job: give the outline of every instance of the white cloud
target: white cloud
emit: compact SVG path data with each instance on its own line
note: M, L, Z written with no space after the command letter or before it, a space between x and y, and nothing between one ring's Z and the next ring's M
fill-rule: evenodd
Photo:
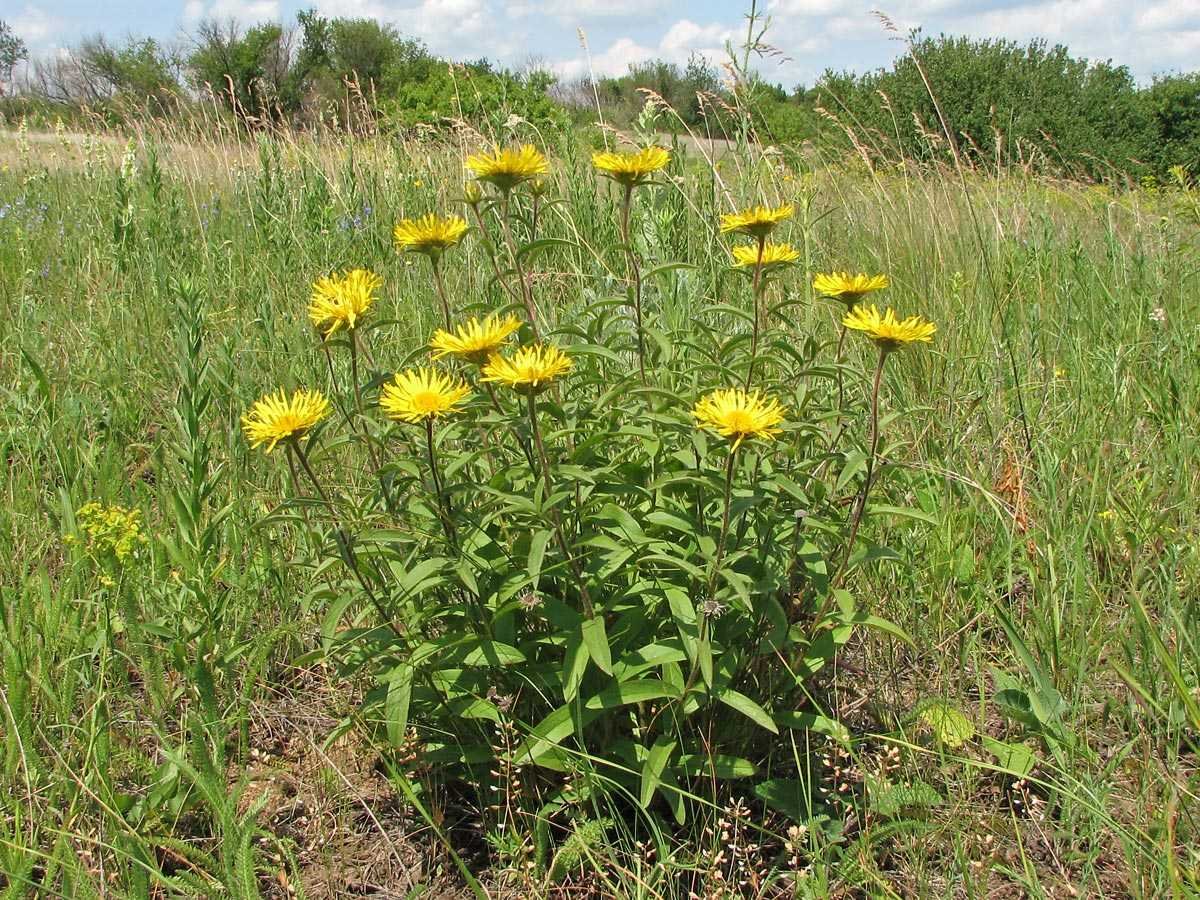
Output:
M494 0L421 0L416 4L394 0L318 0L317 7L322 15L372 18L398 26L404 33L422 38L433 52L458 60L487 56L494 59L509 57L521 49L520 36L503 28L501 24L514 16L528 13L528 3L511 4Z
M670 0L545 0L537 6L542 13L554 16L571 25L581 24L590 20L636 16L642 18L663 11L670 4ZM514 5L520 6L525 4L519 3Z
M592 69L596 75L622 75L632 65L652 59L661 59L678 64L685 64L693 54L701 55L714 65L725 56L725 42L735 38L734 29L718 23L702 25L683 18L670 26L655 46L643 45L626 36L616 39L603 51L592 56ZM588 74L588 60L581 56L552 64L553 71L565 80Z
M281 13L280 3L276 0L212 0L208 3L203 0L186 0L182 15L185 23L191 25L203 19L211 19L222 21L231 19L245 25L262 22L279 20Z
M1165 0L1165 2L1151 3L1143 7L1137 15L1135 21L1138 28L1152 30L1165 29L1176 29L1187 26L1200 27L1200 6L1193 0Z
M60 34L65 23L60 18L28 3L15 17L7 20L14 33L23 40L31 50L44 49L58 45L54 38Z

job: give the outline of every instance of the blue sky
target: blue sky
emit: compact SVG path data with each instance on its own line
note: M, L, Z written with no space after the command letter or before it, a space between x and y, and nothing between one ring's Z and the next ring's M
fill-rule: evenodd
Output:
M517 67L533 58L568 77L585 73L589 64L578 35L581 28L586 36L593 70L604 74L623 73L630 63L657 56L683 63L694 51L719 61L725 41L742 39L749 0L407 0L109 0L1 0L0 14L36 53L52 53L88 34L135 35L176 40L202 18L237 19L244 23L292 17L298 8L314 6L324 14L373 17L395 24L402 32L421 37L435 52L462 60L486 56ZM926 31L1019 39L1042 37L1067 44L1075 54L1125 63L1141 81L1156 73L1190 69L1200 64L1200 0L893 0L759 0L773 21L766 40L780 51L779 58L759 64L765 75L786 85L811 84L826 67L866 70L887 64L902 48L870 12L882 7L903 31L919 25Z

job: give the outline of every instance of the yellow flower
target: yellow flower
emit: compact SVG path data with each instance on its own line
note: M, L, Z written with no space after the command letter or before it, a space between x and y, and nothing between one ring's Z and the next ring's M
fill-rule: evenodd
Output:
M792 216L794 209L791 203L774 208L758 206L740 212L722 215L720 229L722 233L736 232L760 238L764 237L771 233L779 222Z
M519 184L548 173L549 167L546 159L532 144L526 144L517 149L495 147L491 153L482 153L469 156L466 161L466 165L474 174L477 179L494 184L502 193L507 193Z
M762 266L764 270L768 270L788 265L799 259L800 253L788 243L764 243L762 257ZM732 255L734 259L734 266L741 268L747 267L752 268L757 265L759 258L759 249L757 244L736 246L732 248Z
M872 276L862 273L853 275L848 272L819 273L814 277L813 288L822 295L842 302L851 308L866 294L887 288L889 284L888 276L881 274Z
M474 316L466 323L455 328L453 333L440 329L435 332L430 344L435 360L450 354L480 366L497 352L509 337L520 328L521 321L511 314L502 320L495 314L481 321Z
M632 187L648 182L652 174L666 167L670 160L670 152L663 148L654 146L635 152L593 152L592 161L594 166L602 175L610 178L627 187Z
M374 273L363 269L353 269L340 276L336 273L319 279L313 284L308 314L313 325L327 338L343 327L352 331L374 301L376 292L382 283L382 278Z
M1102 520L1111 520L1117 517L1117 513L1112 509L1106 509L1098 513L1098 518Z
M296 390L289 399L281 388L276 394L268 394L253 404L247 415L242 416L242 427L253 449L266 443L265 451L270 453L280 441L299 438L328 414L330 406L328 401L319 391Z
M454 216L443 218L435 214L431 213L415 220L409 219L402 220L394 227L393 236L398 250L428 254L435 257L439 256L447 249L459 243L470 227L464 219Z
M536 345L518 349L509 359L495 354L482 369L483 381L500 383L524 393L537 393L545 389L555 379L569 372L573 367L573 361L554 345Z
M393 381L383 387L380 398L379 405L390 418L406 422L413 423L461 412L461 404L472 392L463 380L455 380L434 368L423 368L409 369L396 375Z
M697 402L692 413L699 426L716 432L722 436L734 440L733 447L735 451L746 438L772 439L782 430L778 427L784 418L784 408L775 398L762 395L757 390L749 393L742 389L733 388L711 392Z
M1063 368L1055 365L1053 372L1054 377L1057 379L1061 379L1066 378L1068 372Z
M890 307L882 316L873 304L856 306L843 318L843 324L848 328L862 332L879 346L883 351L893 351L913 342L930 342L937 326L915 315L901 321Z
M86 539L86 549L97 558L121 564L131 556L139 544L147 543L147 537L141 533L141 513L138 509L116 505L106 505L93 501L81 507L76 513L76 522ZM76 543L77 539L72 535L67 535L66 543Z

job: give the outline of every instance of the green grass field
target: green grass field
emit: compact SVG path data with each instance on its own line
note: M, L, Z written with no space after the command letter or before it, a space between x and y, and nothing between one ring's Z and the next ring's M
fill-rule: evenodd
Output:
M522 403L476 391L463 418L437 425L443 491L430 489L423 429L386 421L374 399L392 372L428 361L427 342L443 318L426 259L393 248L392 225L430 211L463 214L464 147L362 140L330 145L271 139L202 146L77 142L0 137L0 435L6 460L1 516L0 887L6 897L691 896L1182 897L1200 894L1200 691L1198 477L1200 198L1194 191L1127 192L978 171L895 169L732 149L711 167L698 148L677 151L664 178L635 192L630 236L643 278L647 381L639 378L617 188L594 175L588 149L569 136L519 135L542 145L552 166L535 216L528 192L514 198L510 220L543 335L572 354L576 369L539 402L550 462L540 469ZM689 412L702 393L742 381L750 358L751 282L732 270L718 216L756 203L796 206L773 238L792 242L801 258L768 282L760 378L789 409L785 434L729 454L718 437L697 438ZM840 305L813 295L813 273L845 269L889 274L879 302L938 324L933 342L889 355L880 392L880 465L844 580L836 573L868 454L873 346L852 333L838 363ZM288 451L251 451L239 419L263 393L297 386L321 389L338 407L306 445L324 503ZM332 270L363 266L385 279L360 340L357 386L344 340L324 350L306 315L312 281ZM440 265L455 317L520 306L519 276L488 210L500 278L477 228ZM521 756L561 687L570 717L543 761ZM120 516L87 531L89 502L138 511L137 536ZM621 695L634 668L666 689Z

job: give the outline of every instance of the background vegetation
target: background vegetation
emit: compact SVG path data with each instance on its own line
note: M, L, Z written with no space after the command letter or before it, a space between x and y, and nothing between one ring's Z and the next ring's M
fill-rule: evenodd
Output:
M214 103L251 127L329 128L407 134L417 128L445 130L463 122L488 132L515 115L539 129L596 123L628 129L651 97L660 99L675 113L659 123L666 131L712 137L729 133L737 110L752 110L756 141L783 146L855 151L876 162L962 158L971 163L1099 180L1168 179L1171 167L1180 166L1194 178L1200 169L1200 73L1165 74L1139 86L1123 65L1074 57L1064 46L914 33L891 69L863 73L827 71L815 86L787 89L750 72L739 78L696 56L685 66L659 60L634 65L625 75L563 82L533 60L519 73L486 61L449 61L433 57L420 42L371 19L329 18L304 10L292 24L265 24L248 28L208 21L177 46L132 36L116 43L102 35L86 39L65 56L32 61L14 96L0 99L0 112L11 124L31 115L34 126L51 127L56 120L114 125L153 116L194 122L197 104ZM23 57L15 37L0 35L0 76ZM942 109L933 104L925 79L934 87Z
M453 209L462 192L461 149L482 139L469 128L382 134L341 125L290 131L212 104L83 136L26 129L0 137L0 441L7 467L0 516L0 644L0 888L9 896L337 897L386 891L434 896L1018 896L1187 897L1200 891L1197 808L1199 724L1197 350L1200 195L1183 169L1145 187L1067 181L971 158L892 145L858 125L859 146L817 142L805 153L780 153L744 135L762 134L766 114L729 93L726 154L712 160L707 144L677 141L667 179L638 193L631 235L646 272L646 317L681 344L711 333L744 347L749 287L728 271L717 215L753 202L796 204L784 233L803 258L774 288L777 341L796 361L828 359L837 340L837 310L810 291L813 272L845 268L889 273L888 303L939 323L934 345L889 364L882 393L886 436L879 502L893 509L869 520L871 549L846 584L864 607L912 637L862 630L812 682L812 709L829 721L791 722L749 772L704 783L683 826L664 799L642 806L594 788L581 766L576 801L551 813L528 809L520 773L498 768L478 793L424 756L439 736L395 728L399 711L329 648L370 641L379 625L368 607L346 622L347 573L335 539L313 544L285 464L247 449L238 420L250 402L277 385L346 385L344 354L328 369L304 312L311 280L336 268L364 265L385 276L363 381L373 384L423 355L441 311L423 261L396 255L389 234L398 218ZM505 119L486 139L539 141L553 161L540 212L545 243L528 256L533 290L570 342L625 288L618 193L598 184L588 164L592 135ZM843 376L852 425L829 451L833 505L860 477L872 350L851 342ZM473 235L444 262L447 289L458 305L484 311L504 303L484 244ZM347 496L370 496L376 487L332 434L314 463L323 480ZM833 404L833 369L815 364L787 384L790 403ZM648 140L688 114L640 109L631 139ZM545 842L527 854L500 823L545 821ZM499 730L492 739L501 750L521 735Z

